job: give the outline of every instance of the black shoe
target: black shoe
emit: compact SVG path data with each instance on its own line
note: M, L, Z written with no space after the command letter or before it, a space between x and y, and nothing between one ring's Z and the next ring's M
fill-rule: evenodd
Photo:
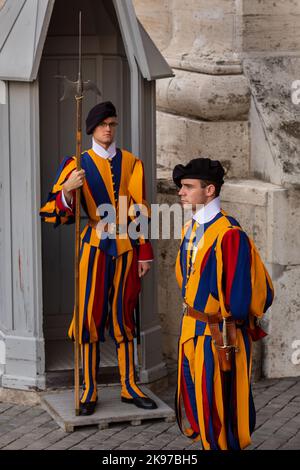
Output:
M125 403L133 404L138 407L140 408L147 409L157 409L157 405L156 404L151 398L147 397L145 397L127 398L121 396L121 401Z
M80 416L86 416L91 415L94 413L96 406L97 401L94 401L92 402L81 403L80 401Z

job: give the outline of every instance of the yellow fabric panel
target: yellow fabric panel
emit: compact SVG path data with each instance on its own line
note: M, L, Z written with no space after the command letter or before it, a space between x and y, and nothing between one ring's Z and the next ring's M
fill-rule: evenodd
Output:
M68 174L76 168L76 158L72 156L72 160L70 160L59 176L57 183L52 186L51 192L54 194L58 194L62 189L64 183ZM42 219L48 223L56 223L57 220L55 214L59 215L60 210L56 207L56 200L54 200L47 202L44 206L40 208L40 215L42 216L43 213L48 214L54 214L51 217L47 216ZM60 223L64 224L69 221L69 216L60 216Z
M127 190L130 196L129 201L129 215L132 221L135 219L135 214L131 213L131 209L133 204L138 204L139 208L141 214L149 219L151 218L151 207L147 202L143 193L143 188L145 184L144 168L141 160L137 159L132 155L125 151L125 155L130 155L131 158L135 158L133 165L133 168L130 168L131 174L130 179ZM139 244L141 245L145 244L148 236L146 238L144 233L139 238ZM125 173L128 173L128 167L124 169Z
M182 325L181 330L180 341L182 344L191 339L195 337L196 320L192 317L184 315L182 319Z
M82 358L84 359L83 366L83 373L84 375L83 379L85 384L85 389L81 397L80 401L84 404L87 400L90 389L93 385L93 392L89 400L90 401L96 401L97 397L96 363L96 343L91 344L84 344L81 346ZM90 362L89 356L89 352L92 348L92 361ZM92 385L90 382L90 372L92 376Z
M183 278L180 263L180 252L178 252L176 260L175 269L175 271L176 279L180 289L182 289Z
M202 376L204 364L204 343L205 337L200 335L197 339L196 349L195 352L195 356L197 359L195 366L195 383L196 401L198 417L198 420L203 448L206 450L210 450L210 445L206 437L204 417L203 407L202 384Z
M135 163L140 161L134 156L134 155L129 152L125 150L122 150L123 159L122 157L121 179L119 193L120 196L127 196L128 194L132 196L130 188L133 183L132 181L133 175L133 169L135 165ZM144 180L140 179L137 184L139 184Z
M212 245L218 236L221 230L228 226L228 220L224 217L222 217L219 219L207 229L199 242L201 248L197 252L195 260L186 288L186 297L185 299L187 304L193 307L199 284L201 266L205 255L207 251ZM212 313L207 310L204 311L207 313ZM221 286L220 286L222 291L222 284Z
M112 178L111 173L110 164L108 160L103 158L99 158L91 148L88 152L99 172L103 180L112 205L115 207L115 202L113 186Z
M217 313L219 309L219 301L214 298L210 292L205 308L205 313Z
M133 199L137 204L143 204L143 184L144 176L143 165L141 161L140 160L136 160L132 174L132 175L129 182L128 189L129 193Z
M116 295L115 294L113 299L112 306L112 319L114 327L114 333L116 341L119 343L123 341L123 336L118 323L117 316L117 302L118 300ZM123 259L122 257L121 257L117 259L116 264L115 273L114 277L113 284L115 291L116 292L118 292L118 287L120 283L122 271Z
M133 341L131 341L126 344L125 342L119 343L117 351L120 376L121 386L121 396L129 399L133 397L127 387L127 383L138 396L143 397L147 397L140 389L136 384L135 380L135 376L134 355L134 348ZM128 370L126 370L126 361L128 364Z
M55 193L61 191L62 187L62 186L64 183L68 174L72 171L76 169L77 165L76 161L76 157L72 157L72 160L70 160L61 173L56 184L53 187L52 192Z
M81 344L83 324L83 319L84 305L85 297L86 283L88 272L88 265L91 246L85 243L83 246L83 250L80 261L80 270L79 274L80 278L79 291L79 340ZM68 333L70 338L75 337L74 320L74 314Z
M87 312L88 321L90 336L90 342L94 342L98 341L98 335L94 320L92 314L93 307L95 295L95 291L97 287L96 284L97 272L98 264L99 260L100 250L96 250L93 267L92 278L91 289L88 303Z
M82 188L82 192L86 205L88 212L89 217L93 220L99 220L100 218L97 214L97 207L93 197L91 193L86 180L85 179Z
M264 313L264 308L267 296L267 281L269 281L270 288L273 290L272 282L266 269L262 261L252 240L250 240L251 246L251 255L252 259L251 272L252 294L251 302L250 307L250 313L257 317L262 317Z

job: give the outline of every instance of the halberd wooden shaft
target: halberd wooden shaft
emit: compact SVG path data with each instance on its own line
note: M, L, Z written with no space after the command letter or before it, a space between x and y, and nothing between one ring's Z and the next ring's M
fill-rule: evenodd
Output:
M75 296L74 319L75 334L74 353L74 384L75 406L75 413L78 417L80 413L80 390L79 375L80 351L79 328L80 289L80 210L81 188L76 189L75 214ZM79 67L77 87L76 100L76 161L77 171L81 170L82 131L82 109L83 89L81 67L81 11L79 14Z
M80 274L79 270L80 256L80 208L81 188L76 189L75 216L75 296L74 319L75 332L74 355L74 377L75 399L75 412L77 416L80 414L80 405L79 390L80 386L79 382L80 352L79 329L79 316L80 294L80 280L79 278ZM77 122L76 145L76 155L77 171L81 170L81 157L82 135L81 125L82 107L82 97L76 97L77 105Z
M75 271L74 282L75 286L74 313L74 363L74 384L75 406L75 413L78 417L80 413L80 399L79 395L80 391L79 375L80 363L80 346L81 342L79 325L80 317L79 310L80 312L80 212L81 188L77 188L75 194L76 194L75 205ZM81 170L82 135L82 103L84 95L84 91L92 91L101 97L101 93L95 83L89 80L84 82L82 78L82 49L81 16L81 10L79 13L79 64L78 81L71 81L65 76L55 76L64 81L64 93L60 101L64 100L75 94L76 104L76 161L77 171Z

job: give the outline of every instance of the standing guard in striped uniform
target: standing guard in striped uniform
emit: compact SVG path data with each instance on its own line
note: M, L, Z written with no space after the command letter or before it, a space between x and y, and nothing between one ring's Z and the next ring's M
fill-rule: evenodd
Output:
M193 216L183 229L182 240L176 263L176 275L184 301L184 307L179 344L178 359L178 386L176 394L176 407L178 424L185 435L196 441L200 440L204 450L241 450L251 443L250 436L255 426L255 411L251 389L252 342L264 337L265 333L259 326L258 321L272 304L274 294L271 280L253 242L246 234L236 220L221 209L219 195L225 172L220 162L204 158L197 158L185 165L177 165L173 172L173 180L180 189L179 194L183 206L192 205Z
M103 102L91 109L86 120L86 130L88 135L93 135L93 147L82 154L81 160L82 170L76 171L76 157L68 157L64 159L59 168L46 204L40 209L40 214L44 221L54 223L55 227L61 224L69 224L74 222L75 190L81 186L81 204L89 219L81 235L80 268L79 337L82 352L83 378L83 391L80 401L80 415L89 415L94 412L97 400L97 371L99 367L100 355L99 341L105 341L105 330L107 328L116 345L121 383L121 401L147 409L157 408L155 402L144 394L135 382L134 353L134 344L135 328L134 313L141 286L141 279L150 268L153 255L151 244L141 232L136 240L128 235L128 224L134 217L127 219L128 209L133 206L147 205L145 199L144 172L142 162L131 153L116 148L115 137L117 122L117 112L112 102ZM103 204L113 208L114 220L102 224L98 207ZM121 195L126 201L125 226L120 225L124 217L119 206ZM74 339L74 317L69 330L69 337ZM107 235L115 232L115 237Z

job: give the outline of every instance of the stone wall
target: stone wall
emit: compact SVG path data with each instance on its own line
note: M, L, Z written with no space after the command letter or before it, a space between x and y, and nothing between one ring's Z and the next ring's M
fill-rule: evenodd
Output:
M300 33L299 25L300 23L300 2L296 0L237 0L237 18L239 42L241 51L253 55L266 55L270 56L281 55L299 55Z
M174 70L175 77L159 81L157 88L157 109L158 202L173 204L177 199L170 172L176 163L184 163L200 154L221 160L227 171L227 180L221 195L223 208L236 217L256 243L273 279L276 295L274 304L267 314L263 322L269 335L256 349L254 360L255 377L259 377L261 370L266 377L295 376L300 375L300 365L292 362L293 342L300 339L299 323L300 299L297 290L300 280L300 242L299 229L300 187L299 128L297 116L300 110L291 104L290 94L292 81L300 77L298 53L300 44L300 0L163 0L134 0L137 12L142 22ZM181 307L180 293L175 281L174 267L179 241L161 240L159 244L159 312L164 334L164 354L176 359Z

